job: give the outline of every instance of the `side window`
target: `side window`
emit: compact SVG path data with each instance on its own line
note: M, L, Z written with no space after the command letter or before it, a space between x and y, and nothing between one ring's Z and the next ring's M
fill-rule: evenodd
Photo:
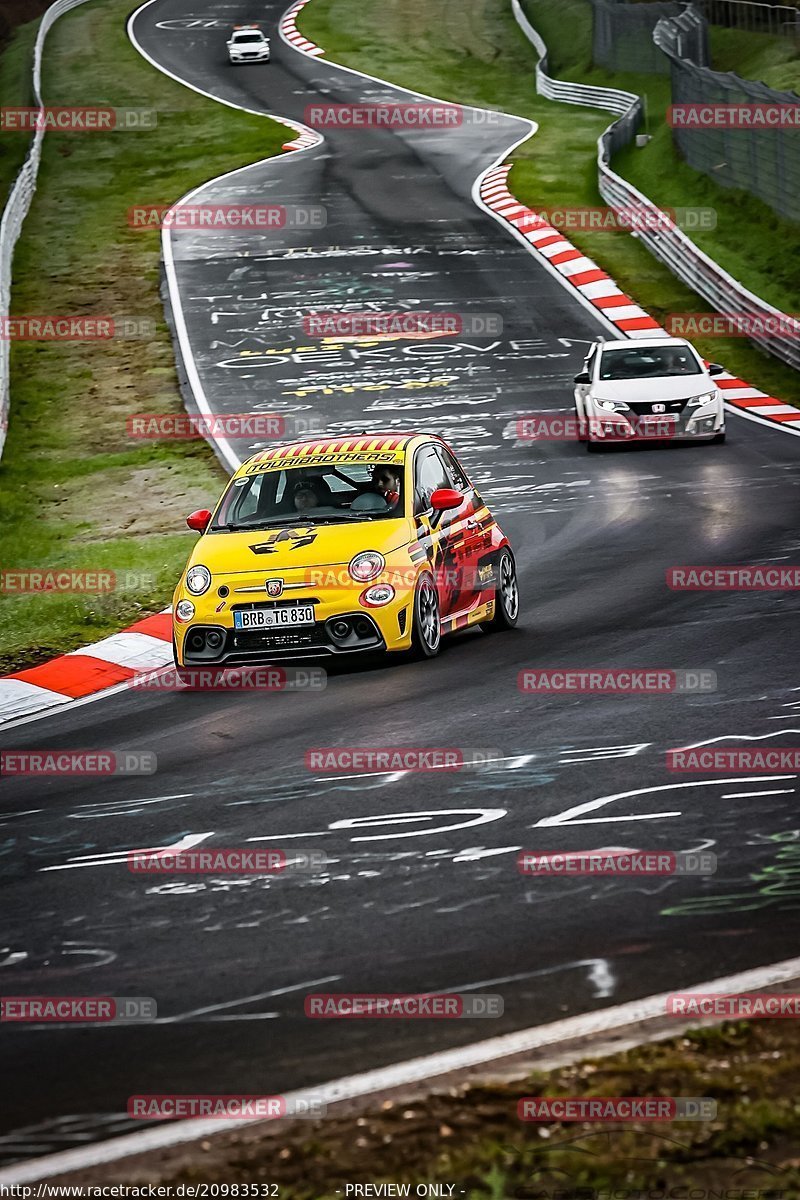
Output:
M427 446L418 451L415 462L414 484L415 488L415 501L414 510L416 514L428 512L430 508L430 498L434 491L440 488L449 488L451 484L444 464L433 446Z
M445 447L440 447L439 451L444 461L451 480L451 486L457 490L465 494L471 490L471 485L463 471L452 454Z

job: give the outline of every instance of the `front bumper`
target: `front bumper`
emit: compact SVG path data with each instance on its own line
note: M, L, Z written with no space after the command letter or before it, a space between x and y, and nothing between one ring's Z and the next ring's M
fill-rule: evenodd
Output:
M588 415L588 435L591 440L619 444L627 442L653 441L668 444L674 441L710 440L725 431L724 411L720 403L693 408L684 408L673 422L658 418L659 414L637 414L627 411L608 411L591 406Z
M248 52L229 51L229 61L232 63L269 61L270 57L269 50L255 52Z
M223 614L215 612L213 606L198 606L194 617L187 625L172 618L179 666L255 665L280 659L301 659L350 656L362 653L404 650L410 646L413 600L407 594L378 609L366 609L347 596L345 603L334 605L316 597L301 597L284 603L314 604L315 624L241 630L233 628L233 611L256 607L255 603L237 603Z

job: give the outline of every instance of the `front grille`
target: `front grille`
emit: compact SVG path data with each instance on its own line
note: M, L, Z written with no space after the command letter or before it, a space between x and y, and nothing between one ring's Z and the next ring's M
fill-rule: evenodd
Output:
M636 415L652 415L656 416L683 412L682 411L687 401L679 399L678 400L643 402L628 402L630 410ZM653 404L663 404L664 408L662 412L653 412Z
M267 653L272 650L322 646L327 644L323 625L319 624L312 627L299 627L294 631L271 632L265 630L229 631L226 646L226 653L257 652Z

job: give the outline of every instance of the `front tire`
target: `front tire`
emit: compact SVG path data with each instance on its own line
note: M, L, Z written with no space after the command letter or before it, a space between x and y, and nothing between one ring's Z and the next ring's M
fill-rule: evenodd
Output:
M419 579L415 592L413 610L411 657L416 660L433 658L438 654L441 642L441 623L438 594L433 576L426 574Z
M518 582L514 557L510 550L504 549L500 555L497 568L497 583L495 593L495 608L494 615L489 621L481 623L480 628L486 632L490 632L514 628L518 620L520 604Z

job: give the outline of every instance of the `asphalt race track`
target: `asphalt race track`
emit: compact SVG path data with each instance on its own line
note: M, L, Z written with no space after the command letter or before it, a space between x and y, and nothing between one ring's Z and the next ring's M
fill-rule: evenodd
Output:
M453 133L328 130L322 145L235 174L202 190L202 198L324 207L326 226L249 235L174 234L176 270L193 355L214 412L273 412L320 417L329 430L436 430L452 443L514 543L524 595L519 630L491 638L476 632L449 639L433 663L333 669L323 692L165 695L131 690L11 728L3 746L154 751L159 771L148 777L4 781L0 837L3 925L0 966L5 993L156 997L160 1016L154 1024L122 1027L3 1026L2 1074L18 1083L4 1098L0 1161L18 1161L133 1126L122 1115L131 1093L276 1093L786 958L797 949L790 922L799 897L789 855L800 833L795 776L677 777L664 767L665 750L712 739L755 737L770 745L796 745L800 635L792 593L678 593L665 586L666 568L686 563L793 563L799 551L798 438L731 414L726 446L655 446L589 457L577 442L517 442L516 418L571 408L571 382L589 342L606 330L470 197L474 179L527 132L516 118L473 121ZM235 104L303 121L307 104L409 97L291 50L276 34L283 5L154 0L133 21L143 51L172 73ZM356 303L502 316L501 336L322 347L302 334L304 312ZM136 877L125 866L126 850L173 845L193 834L209 846L287 845L324 850L332 860L323 874L228 878ZM530 879L517 873L516 851L613 847L712 850L719 858L713 879ZM494 1021L312 1021L303 1016L305 992L466 991L502 994L505 1016ZM523 666L705 668L718 672L717 693L647 697L522 694L516 676ZM312 746L476 747L493 751L489 765L465 771L326 777L305 769ZM230 68L225 55L226 29L256 19L272 34L272 65Z

